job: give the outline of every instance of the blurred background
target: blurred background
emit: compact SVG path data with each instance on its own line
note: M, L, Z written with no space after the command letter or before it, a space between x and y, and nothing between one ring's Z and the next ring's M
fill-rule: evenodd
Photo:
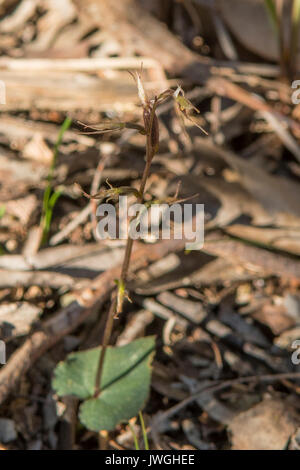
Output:
M103 289L103 272L109 274L122 261L125 241L100 241L95 237L97 201L85 199L75 185L75 181L90 195L110 185L139 187L144 165L145 137L133 129L92 132L105 122L142 124L142 111L131 71L141 70L148 97L179 85L199 112L191 109L192 120L179 118L171 99L159 106L160 144L147 186L146 200L173 197L180 181L180 198L198 195L191 202L205 204L206 229L204 250L186 253L158 241L142 267L134 268L128 285L131 301L115 325L112 342L120 346L150 333L157 336L157 350L153 366L151 395L144 411L152 449L300 449L299 385L282 374L300 373L299 361L290 359L300 337L300 215L299 194L300 170L299 43L300 1L269 0L0 0L0 337L6 344L7 364L0 367L0 441L2 449L134 449L133 436L127 424L119 425L114 432L100 436L81 427L76 416L78 400L70 398L58 398L50 385L54 367L72 351L89 349L101 343L110 289ZM184 404L184 400L200 388L232 379L232 383L215 394L209 391ZM140 424L133 420L132 425L141 439ZM272 379L255 380L258 375L272 375ZM143 250L153 241L139 242ZM244 376L254 376L254 380L243 382ZM93 307L87 311L86 298ZM180 411L172 408L183 402Z

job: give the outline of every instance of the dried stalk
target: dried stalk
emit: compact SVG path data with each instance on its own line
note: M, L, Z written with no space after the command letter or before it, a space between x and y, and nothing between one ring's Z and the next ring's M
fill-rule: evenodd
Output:
M111 337L113 326L113 322L115 315L121 313L124 294L122 297L120 306L119 304L119 296L115 292L113 296L111 306L109 310L104 332L103 337L102 345L96 377L95 384L95 390L94 397L99 396L101 389L101 379L106 351ZM151 143L152 135L153 122L156 117L155 114L155 110L156 106L153 106L151 112L149 129L146 129L147 133L146 142L146 162L139 190L138 202L141 203L143 202L145 188L149 174L152 160L155 154L155 148ZM124 292L126 282L129 268L132 250L134 241L129 234L127 240L118 289L123 289Z
M147 95L144 89L140 74L137 72L132 75L136 82L138 90L138 95L142 105L144 126L136 125L129 123L108 123L103 127L94 129L92 133L101 133L116 129L133 128L137 129L141 134L146 135L146 162L139 190L128 187L114 188L110 185L110 189L101 191L93 195L89 195L81 190L84 195L91 199L102 199L106 198L113 199L118 198L120 194L128 194L132 193L136 196L138 203L143 203L146 184L149 176L151 164L154 157L158 150L159 142L159 127L156 112L157 106L170 97L174 99L177 111L180 116L189 120L206 134L206 132L191 116L192 111L200 112L187 98L179 85L175 91L168 89L163 92L159 95L150 100ZM104 331L102 344L96 376L94 396L98 397L101 391L101 380L106 351L110 340L113 327L113 319L122 312L123 304L126 293L125 289L133 245L134 240L130 237L130 231L128 229L127 240L120 278L117 283L119 288L113 293L111 305L108 314ZM132 218L131 222L136 218Z

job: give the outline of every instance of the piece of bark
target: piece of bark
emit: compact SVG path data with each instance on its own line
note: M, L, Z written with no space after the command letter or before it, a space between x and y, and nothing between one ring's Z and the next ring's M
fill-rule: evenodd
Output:
M147 310L141 310L135 313L126 326L123 332L119 336L116 343L119 347L127 344L139 337L142 336L145 331L145 328L150 324L151 324L154 318L153 314Z
M167 291L165 291L158 295L157 299L166 306L171 308L193 323L200 324L204 320L207 315L202 306L200 302L196 302L179 297L172 293Z
M72 277L71 275L63 274L53 271L28 271L8 270L0 269L0 289L7 288L13 288L17 286L29 287L33 285L43 287L50 287L56 289L63 287L66 288L71 288L82 287L88 283L88 279L76 277Z
M165 307L157 302L152 298L148 298L143 301L143 307L151 312L158 317L168 321L171 319L174 319L174 321L184 327L188 326L187 325L187 320L183 319L178 315L174 314L171 310Z
M157 68L160 64L156 60L146 57L124 57L78 58L63 59L57 58L33 58L17 59L9 57L2 57L0 60L0 69L4 71L19 72L58 72L66 72L70 73L79 72L98 73L105 70L121 70L125 71L129 69L135 69L140 67L143 62L143 69Z
M263 307L253 314L252 317L257 321L264 325L268 326L274 335L280 335L284 331L294 326L295 322L292 318L288 316L286 309L284 305L277 305L270 302L262 306Z
M30 270L44 270L51 267L58 267L74 263L78 266L85 266L85 261L89 256L98 257L98 262L102 264L102 270L112 267L111 260L114 258L108 259L109 254L112 250L98 243L91 243L82 246L67 244L63 244L56 247L46 248L41 250L35 254L27 256L21 255L2 255L0 258L0 268L14 271L15 270L25 271ZM105 257L101 259L102 255Z
M24 145L24 141L31 139L37 134L45 139L49 140L53 144L55 144L57 140L58 130L56 125L49 123L25 120L14 116L2 115L0 118L0 133L4 135L4 137L8 139L8 142L13 142L17 149L23 150ZM95 146L95 139L90 136L82 135L77 132L67 130L64 134L64 138L68 141L74 140L79 143L88 147Z
M32 17L35 11L38 4L38 0L23 0L14 11L13 13L5 17L1 22L1 32L6 33L17 32L21 29L24 28L24 24Z
M232 435L232 449L237 450L281 450L285 449L290 437L299 425L299 416L295 417L293 411L284 402L277 399L266 399L247 411L239 414L229 425L229 429Z
M247 319L241 316L237 313L230 307L226 306L224 301L220 308L220 311L218 317L220 321L231 328L238 333L241 339L248 341L257 345L263 348L270 348L270 343L266 337L257 326L253 324L248 322Z
M300 255L300 232L299 228L268 228L235 224L226 228L226 232L230 235L264 245L267 247L274 248L291 253L291 254Z
M18 303L14 303L2 304L0 308L0 333L1 338L8 338L15 337L27 334L30 330L31 326L39 317L41 313L41 308L27 302L20 302Z

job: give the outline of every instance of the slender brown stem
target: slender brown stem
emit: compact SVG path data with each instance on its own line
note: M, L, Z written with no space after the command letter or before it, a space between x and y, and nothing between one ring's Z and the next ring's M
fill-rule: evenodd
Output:
M96 375L94 396L98 397L101 391L101 379L103 371L104 361L108 344L109 344L113 328L113 321L115 316L117 303L117 296L114 292L113 297L107 318L104 332L101 351ZM149 174L152 160L154 156L154 152L151 146L151 130L153 119L150 125L150 129L147 135L146 146L146 162L140 186L138 200L141 204L144 197L145 187ZM133 245L133 239L128 235L122 267L120 279L120 283L125 286L128 273Z
M128 272L130 261L133 245L133 240L128 233L128 237L126 245L123 263L122 270L120 278L121 282L125 284ZM142 203L146 184L148 178L151 165L151 160L148 155L149 149L149 136L147 136L147 145L146 164L144 170L142 179L139 190L140 195L138 198L138 202Z
M113 327L114 314L116 306L116 296L114 292L114 294L109 311L108 313L104 331L101 351L96 375L95 384L95 388L94 397L99 396L101 390L100 387L101 379L103 368L106 351L109 343Z

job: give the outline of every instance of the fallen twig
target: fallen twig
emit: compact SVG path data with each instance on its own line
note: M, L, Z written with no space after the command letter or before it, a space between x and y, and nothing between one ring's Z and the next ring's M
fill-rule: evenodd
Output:
M163 412L158 414L154 419L152 423L151 429L155 434L158 427L160 423L164 421L169 419L176 414L181 410L199 398L203 394L209 392L212 394L220 391L231 386L246 383L272 382L286 380L286 379L295 380L300 380L300 372L290 372L288 373L271 374L261 375L257 375L245 377L241 377L234 379L228 380L222 381L224 382L213 381L210 385L201 387L200 390Z

